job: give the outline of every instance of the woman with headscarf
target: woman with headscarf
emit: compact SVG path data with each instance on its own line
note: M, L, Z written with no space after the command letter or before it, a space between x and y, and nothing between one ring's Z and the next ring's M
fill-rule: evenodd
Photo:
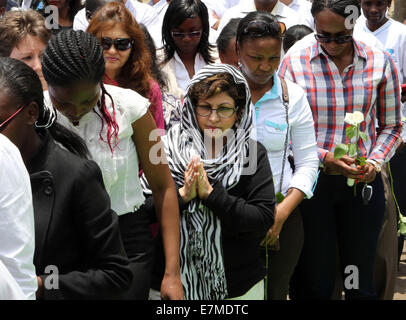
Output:
M177 188L181 215L181 275L186 299L224 299L228 298L249 299L264 299L264 279L266 272L260 256L260 243L267 231L272 226L275 201L272 176L265 148L259 143L250 139L252 124L251 100L247 82L238 70L230 65L215 65L205 66L194 76L188 87L183 106L180 123L173 125L164 138L167 159ZM159 255L154 272L153 289L159 288L159 282L162 277L162 270L159 270ZM156 296L158 292L151 290L150 297Z

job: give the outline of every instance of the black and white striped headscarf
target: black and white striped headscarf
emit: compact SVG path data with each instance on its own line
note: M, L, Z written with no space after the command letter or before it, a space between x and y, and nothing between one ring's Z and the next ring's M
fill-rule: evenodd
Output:
M226 189L230 189L238 183L244 167L244 160L248 158L249 139L252 126L252 114L250 106L250 93L248 85L240 71L230 65L220 64L206 65L193 77L188 86L184 100L180 123L173 126L162 139L165 146L166 155L173 178L177 187L181 188L184 184L184 174L188 165L195 155L199 155L212 186L219 181ZM221 226L220 221L198 198L189 202L187 209L181 212L180 218L181 226L180 256L182 282L185 288L185 298L196 300L219 300L227 297L227 289L223 259L221 237ZM195 115L195 111L188 94L189 89L195 84L218 73L230 73L237 84L244 84L246 100L238 119L233 128L235 133L227 140L227 145L223 147L219 157L215 159L209 159L205 148L203 135L199 128Z

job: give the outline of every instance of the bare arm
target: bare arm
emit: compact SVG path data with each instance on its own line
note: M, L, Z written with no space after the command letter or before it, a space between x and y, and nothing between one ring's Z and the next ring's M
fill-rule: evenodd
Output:
M150 131L156 129L156 125L149 111L144 116L139 119L132 125L134 133L132 138L136 146L140 161L154 197L154 202L158 219L161 225L165 255L165 273L161 287L161 294L163 298L174 299L183 299L183 290L180 278L180 256L179 252L180 242L180 226L179 209L175 186L171 176L167 162L163 163L153 164L150 158L150 150L157 143L162 144L159 137L158 142L149 140ZM166 159L165 154L159 155L162 159Z

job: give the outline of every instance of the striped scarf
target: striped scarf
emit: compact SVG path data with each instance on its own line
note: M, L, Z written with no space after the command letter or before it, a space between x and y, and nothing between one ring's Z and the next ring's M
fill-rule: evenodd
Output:
M221 182L224 188L230 189L238 183L244 167L244 161L248 157L249 139L252 126L252 115L250 105L250 94L248 84L240 72L232 66L223 64L205 65L193 78L187 88L182 110L180 123L173 126L162 139L164 145L169 166L176 186L180 188L184 185L184 174L188 165L195 155L199 155L212 186L217 182ZM185 299L200 300L219 300L227 297L227 289L223 259L221 235L221 223L217 216L208 208L202 204L201 200L197 197L188 203L187 209L180 213L180 219L181 234L180 249L181 277L185 290ZM219 73L230 73L237 84L245 84L246 101L241 113L233 128L234 135L229 136L226 144L216 159L209 159L204 143L204 138L200 130L196 119L194 107L189 98L188 91L191 86L205 79Z

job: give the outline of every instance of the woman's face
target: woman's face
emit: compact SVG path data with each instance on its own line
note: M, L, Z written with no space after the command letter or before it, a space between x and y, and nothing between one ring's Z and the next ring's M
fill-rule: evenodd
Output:
M0 128L0 133L5 135L7 137L21 150L27 137L33 133L28 131L33 128L34 124L38 117L38 109L33 107L35 104L30 104L29 106L25 106L21 111ZM2 124L18 110L22 106L8 89L0 87L0 124Z
M199 16L192 18L188 18L182 23L176 27L174 27L171 31L172 38L176 46L176 50L180 53L187 54L191 54L196 53L199 44L202 36L203 28L202 22Z
M247 39L239 45L237 54L240 62L241 62L241 70L248 81L255 84L264 85L270 81L274 73L279 68L281 49L281 40L271 37L263 37L261 38L257 38Z
M122 67L126 64L130 56L132 48L129 48L123 51L117 50L116 45L111 45L109 49L103 49L104 57L106 61L106 74L115 74L120 72ZM113 42L117 39L123 39L123 38L127 39L131 37L128 34L120 24L116 24L113 28L108 29L102 32L100 38L110 38Z
M221 92L209 98L199 99L195 108L196 117L199 127L206 137L214 138L218 138L224 136L227 130L233 127L234 124L237 119L237 112L233 111L235 108L235 101L227 92ZM219 116L218 112L225 114L230 114L232 113L231 117L223 118ZM198 114L206 114L210 112L209 108L216 109L216 111L213 110L208 116L202 116Z
M228 46L224 54L219 51L219 57L222 63L233 65L233 66L238 67L238 59L236 51L236 38L234 37L231 39L230 40Z
M21 61L25 63L29 66L36 72L40 79L43 87L43 91L47 89L47 84L42 73L41 58L45 49L46 44L42 42L39 38L31 35L28 35L15 46L11 52L10 57Z
M332 38L340 37L341 36L352 35L354 29L346 29L345 24L345 18L331 11L332 10L325 9L314 16L315 23L316 27L316 33L325 36ZM340 44L333 41L328 42L330 43L323 43L319 42L324 51L330 56L334 58L339 58L346 54L346 53L351 52L350 49L353 45L352 39L350 42Z
M72 124L78 125L81 118L95 107L100 95L100 84L88 82L79 82L74 85L69 87L49 86L48 92L52 103L55 108L66 117L67 117Z

